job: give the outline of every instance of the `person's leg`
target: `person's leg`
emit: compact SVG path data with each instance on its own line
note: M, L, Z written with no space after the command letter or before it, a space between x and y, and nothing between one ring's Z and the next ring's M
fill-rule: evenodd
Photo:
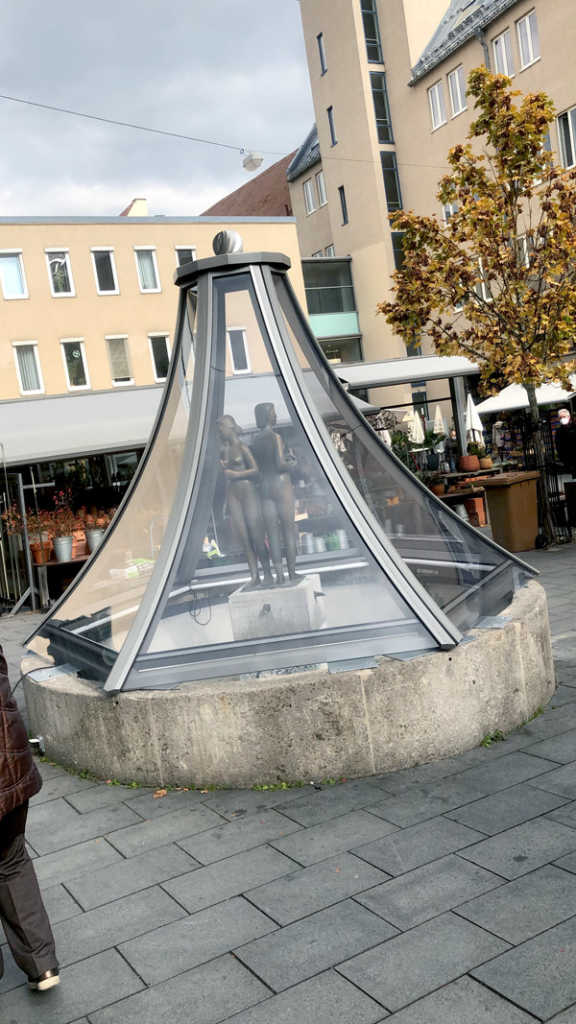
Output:
M44 907L33 864L26 849L24 833L27 813L27 802L0 820L0 917L6 937L16 963L30 980L36 980L46 972L57 971L58 967L52 930Z

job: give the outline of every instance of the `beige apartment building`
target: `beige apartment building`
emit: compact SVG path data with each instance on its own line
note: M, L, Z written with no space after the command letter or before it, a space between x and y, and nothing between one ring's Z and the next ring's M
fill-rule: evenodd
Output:
M364 359L373 361L406 355L405 345L374 310L390 289L390 275L401 259L401 236L391 230L390 214L403 207L425 214L449 216L436 199L437 183L447 169L446 156L450 147L464 139L473 116L465 95L468 71L481 64L514 77L514 85L523 92L546 90L559 114L549 138L558 162L567 167L576 164L576 80L571 65L576 44L576 8L570 0L398 0L301 0L302 21L317 123L288 168L291 196L303 257L349 257L355 296L355 323L341 322L342 353L351 335L361 338ZM427 396L433 400L446 385L430 384ZM418 354L415 346L407 354Z

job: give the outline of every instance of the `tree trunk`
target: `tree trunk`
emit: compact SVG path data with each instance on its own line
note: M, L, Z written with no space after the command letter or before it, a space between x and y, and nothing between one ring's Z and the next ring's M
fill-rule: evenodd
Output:
M531 427L536 459L536 468L540 474L538 482L538 510L540 531L547 545L554 542L554 527L550 502L548 493L546 477L546 456L540 423L540 418L535 385L527 382L525 386L528 395Z

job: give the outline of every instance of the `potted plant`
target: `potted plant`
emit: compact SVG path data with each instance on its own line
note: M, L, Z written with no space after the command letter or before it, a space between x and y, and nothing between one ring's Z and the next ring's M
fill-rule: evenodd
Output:
M33 559L36 564L44 564L50 560L52 553L53 539L53 531L50 512L43 509L36 511L28 509L26 513L26 522L31 551Z
M99 546L103 538L111 519L110 513L103 510L98 510L95 515L90 515L86 517L86 535L88 547L90 553L94 552Z
M73 536L76 518L70 504L70 492L62 490L57 492L54 496L54 508L51 515L54 548L56 560L61 562L70 561L72 556Z
M485 454L485 450L483 446L473 442L468 444L467 449L468 454L460 457L459 462L459 470L462 472L473 472L480 469L479 453Z

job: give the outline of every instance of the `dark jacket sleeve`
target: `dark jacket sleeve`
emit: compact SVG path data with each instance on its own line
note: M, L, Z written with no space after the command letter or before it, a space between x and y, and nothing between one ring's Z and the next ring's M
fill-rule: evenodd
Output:
M14 698L11 693L6 660L0 646L0 819L37 793L41 789L42 781L31 752L25 727Z

